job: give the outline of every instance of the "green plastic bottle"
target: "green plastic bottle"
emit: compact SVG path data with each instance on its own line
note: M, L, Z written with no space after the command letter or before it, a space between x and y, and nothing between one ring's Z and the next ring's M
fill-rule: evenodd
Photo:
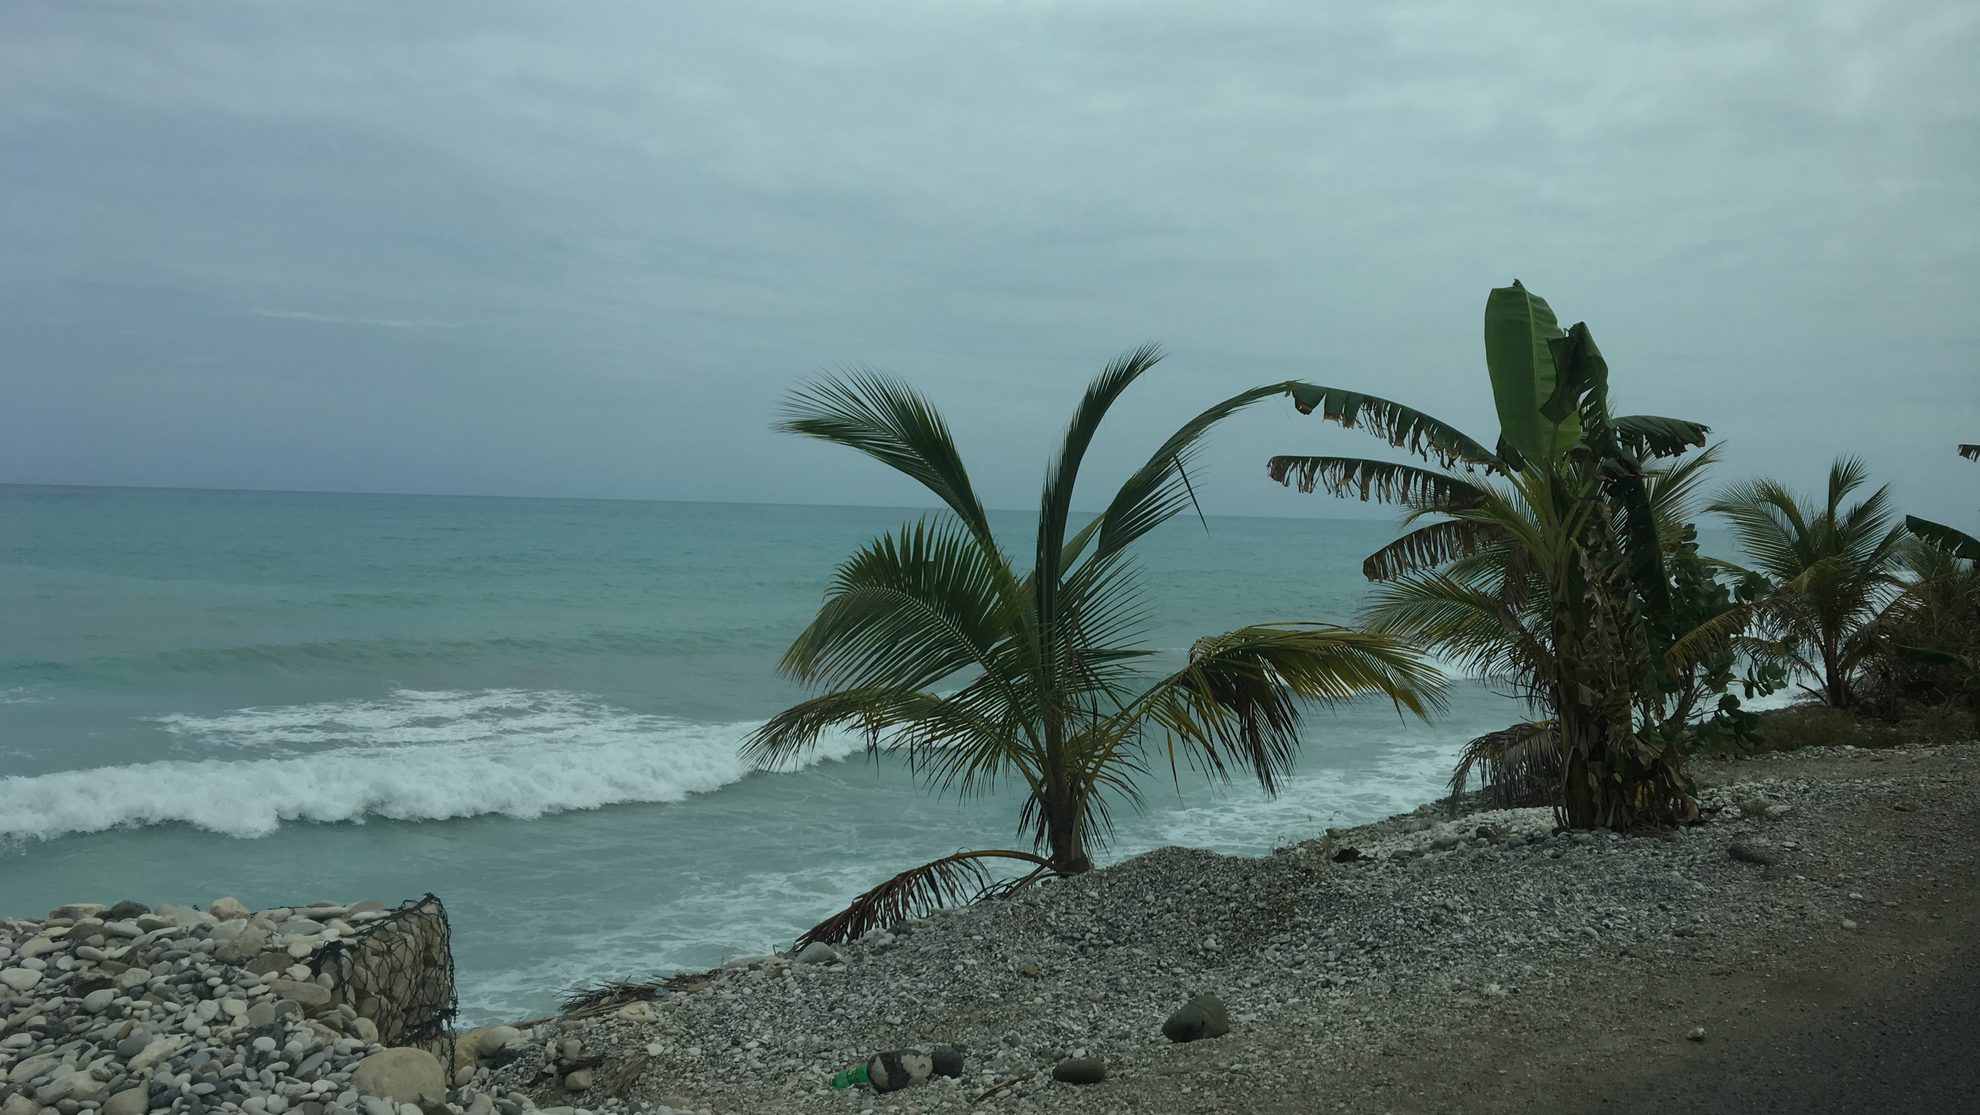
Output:
M837 1089L842 1089L868 1083L867 1065L863 1062L849 1068L840 1070L834 1074L830 1081L830 1087Z

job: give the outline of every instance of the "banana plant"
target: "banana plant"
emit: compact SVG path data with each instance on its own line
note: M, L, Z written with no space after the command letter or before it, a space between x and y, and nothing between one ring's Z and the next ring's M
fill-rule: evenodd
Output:
M1705 445L1708 427L1686 419L1611 415L1608 365L1584 322L1563 330L1548 303L1516 281L1488 296L1484 321L1485 363L1501 428L1493 446L1419 410L1365 393L1301 382L1288 386L1295 408L1350 428L1360 428L1422 459L1423 466L1361 457L1280 455L1267 464L1272 479L1307 490L1404 506L1406 534L1365 559L1364 575L1381 584L1365 616L1369 629L1428 642L1479 675L1508 684L1546 712L1546 718L1474 740L1459 780L1473 764L1551 773L1556 808L1563 823L1580 828L1671 825L1695 811L1680 735L1642 730L1672 679L1708 646L1721 643L1744 619L1732 609L1689 633L1684 648L1643 619L1673 607L1664 556L1681 538L1688 501L1709 455L1671 465L1659 463Z

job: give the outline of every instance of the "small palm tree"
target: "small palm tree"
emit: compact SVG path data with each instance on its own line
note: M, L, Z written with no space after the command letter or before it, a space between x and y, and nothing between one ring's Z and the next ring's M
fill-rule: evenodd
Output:
M1864 665L1882 650L1874 621L1904 588L1899 575L1905 563L1907 532L1897 513L1887 484L1846 507L1845 502L1868 483L1868 469L1858 457L1840 457L1831 467L1822 504L1805 503L1778 481L1761 478L1726 488L1708 508L1728 520L1753 570L1767 579L1771 590L1754 608L1756 637L1745 641L1750 653L1775 660L1818 683L1801 687L1827 705L1844 709L1854 703L1853 681Z
M871 542L841 565L817 616L788 649L780 668L821 692L772 718L745 743L749 757L773 765L802 754L830 725L861 728L874 747L900 752L935 785L965 793L1013 779L1027 790L1020 820L1039 852L973 851L906 873L861 897L853 910L812 930L814 939L843 938L906 906L903 895L953 900L976 875L958 876L982 857L1006 856L1072 875L1091 867L1090 851L1110 832L1109 794L1131 802L1150 746L1164 754L1172 773L1186 760L1222 778L1244 769L1270 793L1289 769L1300 741L1301 702L1379 695L1420 716L1439 701L1438 676L1420 654L1395 637L1309 623L1265 623L1199 639L1180 668L1152 677L1140 638L1148 619L1129 552L1134 543L1195 503L1187 471L1201 438L1222 418L1285 387L1262 387L1217 404L1182 426L1118 487L1103 511L1075 529L1072 495L1088 447L1111 405L1160 358L1146 346L1115 360L1090 385L1045 476L1030 569L1021 569L993 532L946 425L933 406L902 382L870 372L836 376L791 396L781 429L851 447L919 481L947 509Z

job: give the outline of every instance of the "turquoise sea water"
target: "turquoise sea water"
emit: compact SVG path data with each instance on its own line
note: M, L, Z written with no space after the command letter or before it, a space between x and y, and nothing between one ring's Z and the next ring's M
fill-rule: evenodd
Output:
M1011 844L1017 803L999 794L961 802L925 792L895 761L869 758L850 737L829 741L803 770L754 772L735 753L746 732L799 694L773 672L780 651L814 612L835 563L873 535L922 512L894 509L0 486L0 914L38 914L65 900L203 903L229 893L252 905L440 893L453 914L463 1010L471 1022L544 1013L559 990L590 981L670 972L776 948L858 891L903 867L962 847ZM1296 778L1271 801L1250 785L1149 782L1145 812L1126 812L1103 861L1176 842L1247 854L1410 807L1437 794L1459 741L1521 715L1515 702L1462 682L1439 724L1406 723L1379 701L1313 712ZM1358 561L1395 533L1382 521L1215 518L1172 523L1143 546L1152 646L1178 656L1193 637L1259 620L1348 620L1364 592ZM994 516L1021 546L1032 515Z

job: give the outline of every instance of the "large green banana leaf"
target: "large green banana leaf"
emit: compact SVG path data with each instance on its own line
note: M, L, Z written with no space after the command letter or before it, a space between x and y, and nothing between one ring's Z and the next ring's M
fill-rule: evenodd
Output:
M1576 443L1581 433L1578 409L1560 406L1552 343L1565 335L1548 303L1515 280L1510 287L1492 289L1485 312L1484 333L1487 363L1501 426L1501 445L1526 462L1551 460Z

